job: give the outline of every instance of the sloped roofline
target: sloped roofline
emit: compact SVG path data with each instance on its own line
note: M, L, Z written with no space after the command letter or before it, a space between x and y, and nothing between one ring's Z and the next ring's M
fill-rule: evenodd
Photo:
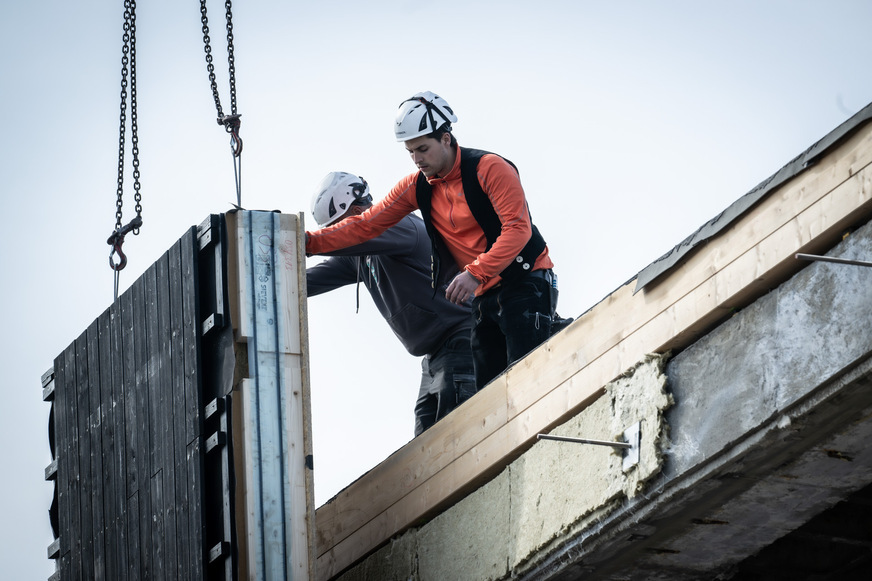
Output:
M637 274L634 294L647 287L656 283L659 278L676 267L700 246L729 226L780 186L815 164L820 157L854 133L872 119L872 102L792 160L771 176L759 184L666 253Z

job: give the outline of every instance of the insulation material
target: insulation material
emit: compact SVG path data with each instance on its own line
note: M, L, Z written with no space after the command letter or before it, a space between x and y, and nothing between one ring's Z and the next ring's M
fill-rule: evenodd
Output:
M672 397L666 392L665 356L651 354L606 387L604 394L575 417L551 431L551 435L620 442L625 429L640 422L641 432L639 462L625 470L623 466L624 450L603 446L546 440L539 441L495 478L422 527L408 532L341 577L343 581L367 580L376 570L383 579L413 579L420 581L463 578L486 580L506 579L568 536L592 526L620 506L621 502L642 492L646 483L659 473L663 462L662 445L668 434L663 412L672 405ZM407 576L409 562L418 565L414 574Z
M662 449L668 434L668 428L664 418L664 412L674 403L671 395L666 391L665 356L657 355L650 355L632 370L608 385L605 390L611 396L614 412L612 416L612 439L618 439L623 430L636 422L641 422L640 464L626 472L621 482L623 492L628 498L632 498L643 489L645 483L659 473L663 460Z
M572 419L551 431L552 435L619 442L624 431L637 422L641 423L640 462L626 471L622 467L624 450L617 448L568 442L542 440L511 465L511 500L513 556L514 565L519 565L547 545L600 519L614 508L622 498L631 498L642 491L645 483L659 473L663 460L661 443L668 434L663 412L672 405L672 398L666 391L665 356L649 355L646 359L606 386L604 395Z
M508 561L511 555L511 541L516 532L511 529L510 514L510 475L508 471L504 471L485 486L468 496L458 505L437 518L418 532L418 572L417 581L443 581L447 579L472 579L487 581L505 578Z

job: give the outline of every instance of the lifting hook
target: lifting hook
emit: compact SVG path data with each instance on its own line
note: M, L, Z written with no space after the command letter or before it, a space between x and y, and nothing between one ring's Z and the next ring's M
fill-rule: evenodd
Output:
M241 124L241 114L233 114L220 117L217 119L218 124L223 125L228 133L231 135L231 145L234 157L238 157L242 154L243 143L239 135L239 131Z
M110 267L117 272L125 268L127 261L127 256L122 252L122 247L126 234L133 230L137 230L141 227L143 222L141 217L137 216L128 224L114 231L107 241L108 244L113 247L110 253L109 260ZM120 259L117 263L113 260L116 253Z

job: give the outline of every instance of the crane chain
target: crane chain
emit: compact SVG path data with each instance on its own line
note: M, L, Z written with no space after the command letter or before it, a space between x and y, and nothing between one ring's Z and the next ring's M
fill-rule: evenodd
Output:
M123 35L121 89L118 172L117 183L116 218L115 232L120 232L122 228L123 187L124 175L126 135L128 86L130 89L131 150L133 170L135 209L138 221L141 222L141 191L139 161L136 74L136 4L135 0L125 0ZM136 236L139 232L139 227L132 229Z
M233 129L229 117L238 117L237 108L237 101L235 81L235 61L233 39L232 6L231 0L225 0L227 40L231 110L231 116L225 116L223 110L217 85L212 53L210 34L207 12L207 0L200 0L200 7L202 28L208 75L217 112L217 123L224 126L228 133Z
M241 123L240 116L237 110L237 102L235 76L235 60L233 38L232 5L231 0L225 0L229 83L231 107L231 114L225 115L223 110L217 85L209 31L206 0L200 0L201 21L207 70L213 97L217 112L217 123L223 126L231 138L231 151L233 158L233 163L237 200L237 207L241 207L241 165L242 141L239 135L239 131Z
M136 0L124 0L124 13L120 105L118 174L117 178L116 221L115 228L107 241L112 248L109 257L109 264L114 272L114 297L117 301L119 289L120 272L127 265L127 258L122 249L125 236L131 232L137 236L142 225L141 211L142 211L139 161L136 72ZM126 225L122 226L127 114L128 87L130 100L130 131L131 137L132 175L134 182L134 194L136 217Z

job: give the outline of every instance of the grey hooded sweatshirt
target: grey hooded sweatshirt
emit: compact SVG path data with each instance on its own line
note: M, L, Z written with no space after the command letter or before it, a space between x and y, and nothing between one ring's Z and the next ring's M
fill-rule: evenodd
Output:
M360 244L330 253L327 259L307 269L307 296L312 297L346 285L363 283L369 291L376 306L408 352L415 356L433 354L450 337L460 332L470 333L472 323L469 306L457 306L446 299L443 287L434 292L431 276L431 243L422 219L411 213L378 237Z

